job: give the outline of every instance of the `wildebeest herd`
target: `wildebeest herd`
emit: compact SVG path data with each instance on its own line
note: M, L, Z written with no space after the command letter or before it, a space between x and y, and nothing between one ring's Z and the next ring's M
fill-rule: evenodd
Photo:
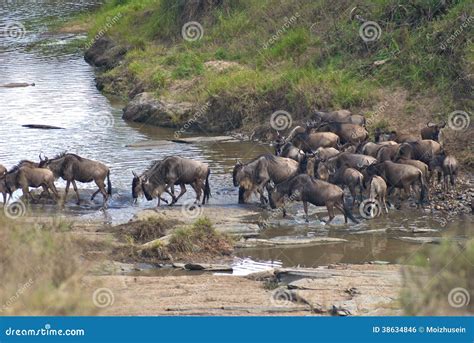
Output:
M285 216L285 203L289 201L301 201L308 222L308 203L318 206L326 206L330 222L335 216L334 209L339 210L344 216L346 224L348 219L357 222L351 211L357 201L362 204L365 192L369 200L375 201L388 213L387 199L395 189L399 189L399 200L404 200L402 189L406 197L415 196L420 206L430 201L431 191L436 182L440 183L443 176L443 191L448 192L450 186L454 186L458 172L458 164L455 158L447 153L439 141L440 131L447 123L429 124L420 131L420 137L378 129L374 131L374 141L370 141L364 117L345 110L330 112L315 112L305 125L294 127L285 138L278 131L272 144L275 149L275 154L264 154L246 163L238 161L233 168L232 177L234 186L239 188L238 203L247 203L252 194L259 196L261 204L282 208ZM9 170L0 165L0 189L5 205L15 190L20 189L27 200L32 198L29 188L43 187L42 195L51 193L58 202L60 197L54 183L56 179L61 178L66 181L65 197L72 183L79 205L80 199L76 181L84 183L95 182L99 190L92 194L91 201L100 192L105 206L112 192L109 168L102 163L70 153L62 153L50 159L40 154L38 162L23 160ZM149 168L139 175L133 171L132 194L134 201L143 194L148 200L158 199L158 207L161 201L173 205L186 193L186 184L191 186L196 194L195 204L208 202L211 194L209 179L211 172L207 164L187 158L171 156L152 163ZM351 201L347 201L344 192L345 186L350 191ZM180 186L180 193L176 195L174 186ZM165 193L171 197L171 203L164 198Z

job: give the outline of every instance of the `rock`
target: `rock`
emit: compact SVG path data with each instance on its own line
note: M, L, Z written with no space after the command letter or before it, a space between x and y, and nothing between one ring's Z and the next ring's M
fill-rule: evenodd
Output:
M17 88L22 87L35 86L35 83L30 83L32 84L26 83L10 83L6 84L0 85L0 87L5 88Z
M412 243L424 244L429 243L437 244L441 243L442 239L441 237L397 237L399 240Z
M118 65L121 61L126 53L128 49L124 47L116 45L109 37L103 36L95 41L91 47L85 52L84 58L86 62L96 67L104 68L106 70L112 69Z
M285 236L281 236L269 239L249 239L244 242L247 246L260 246L258 245L267 246L295 245L323 244L332 243L340 243L347 242L347 240L339 238L327 237L315 237Z
M136 122L146 122L147 124L165 127L177 127L177 118L186 118L191 116L194 107L192 103L186 102L180 102L156 99L152 93L145 92L137 95L123 110L123 119Z
M227 61L217 60L213 60L215 61L208 61L204 63L205 68L214 71L218 72L222 72L228 69L230 69L241 68L241 67L237 62Z
M232 267L228 265L211 264L203 263L187 263L184 265L184 269L189 270L213 271L232 271Z
M59 129L63 129L65 128L55 126L39 124L24 124L26 125L22 125L22 127L36 129L52 130Z

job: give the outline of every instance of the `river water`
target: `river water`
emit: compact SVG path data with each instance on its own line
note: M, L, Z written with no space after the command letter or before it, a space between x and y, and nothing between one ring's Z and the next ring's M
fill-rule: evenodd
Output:
M81 35L74 34L50 34L44 23L49 17L64 18L79 11L98 5L98 1L30 0L0 0L0 84L15 82L35 83L36 87L16 88L0 88L0 163L10 168L21 159L38 160L39 153L51 156L63 151L73 152L85 157L102 161L110 167L114 194L106 213L100 210L101 198L97 196L97 202L77 206L71 199L62 213L73 218L94 220L104 218L115 223L128 221L136 212L152 205L143 200L133 207L131 203L131 170L142 172L151 161L172 155L194 158L209 163L212 171L213 197L210 204L236 204L238 191L232 185L231 171L237 159L248 160L264 152L272 152L270 147L249 142L216 142L205 137L193 144L172 143L173 131L139 124L126 123L121 118L123 104L103 96L95 87L94 69L86 64L80 52L60 48ZM392 234L354 234L354 228L325 228L319 225L309 226L294 221L281 227L268 229L261 235L267 238L285 235L301 236L326 235L346 238L346 243L286 248L244 249L237 253L242 257L251 257L255 259L283 261L284 265L302 265L311 266L337 262L359 263L376 260L384 260L394 262L418 249L418 245L398 240L399 236L414 236L406 231L412 229L440 229L440 222L428 212L408 208L403 211L392 211L390 215L362 223L355 228L362 230L386 228L393 229ZM460 237L472 235L471 218L460 218L443 224L443 232ZM42 130L22 128L23 124L43 124L63 127L63 130ZM58 211L54 205L47 205L32 209L37 212ZM81 184L82 198L86 198L84 190L93 190L94 184ZM195 197L192 190L186 194L185 199ZM58 180L58 186L63 187L64 183Z

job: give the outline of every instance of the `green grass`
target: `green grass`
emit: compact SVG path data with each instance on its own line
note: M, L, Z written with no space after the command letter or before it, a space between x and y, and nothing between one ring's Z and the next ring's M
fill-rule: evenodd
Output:
M473 47L469 39L474 32L472 22L444 49L440 48L458 28L472 11L467 0L447 0L443 6L436 0L416 0L402 6L395 0L379 0L368 5L364 2L341 1L336 4L324 1L304 1L256 0L222 1L220 5L197 7L200 2L187 2L183 0L153 0L121 1L107 1L99 11L83 15L80 20L90 22L90 37L94 37L112 18L120 14L122 18L108 30L107 34L120 43L132 48L126 57L126 64L118 67L120 73L131 78L131 84L141 83L147 90L163 95L172 82L200 78L191 91L178 95L181 100L205 101L211 96L253 94L267 100L277 90L285 90L285 100L291 108L301 106L295 102L304 99L302 113L314 107L325 109L347 108L356 111L369 108L377 103L380 92L390 93L393 88L407 89L410 96L433 96L439 98L443 107L436 112L450 113L453 108L465 110L473 107L469 84L459 76L472 74ZM360 21L349 19L350 9L357 5L360 9L359 14L378 23L382 31L379 40L365 43L359 35ZM202 39L195 42L188 42L181 38L181 26L190 20L199 22L204 29ZM243 68L218 73L204 69L204 63L211 60L236 61ZM384 60L384 64L375 67L374 62Z

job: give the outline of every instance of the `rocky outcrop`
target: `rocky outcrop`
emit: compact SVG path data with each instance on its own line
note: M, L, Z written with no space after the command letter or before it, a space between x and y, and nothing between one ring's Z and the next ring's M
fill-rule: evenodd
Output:
M147 123L147 124L165 127L177 127L181 118L187 118L191 116L194 110L193 104L188 102L179 102L168 100L156 99L152 93L146 92L137 95L123 110L123 119L130 121Z
M89 49L85 53L84 57L86 62L96 67L102 68L108 70L113 68L120 64L120 63L127 51L125 47L116 45L109 37L104 36L95 41Z

